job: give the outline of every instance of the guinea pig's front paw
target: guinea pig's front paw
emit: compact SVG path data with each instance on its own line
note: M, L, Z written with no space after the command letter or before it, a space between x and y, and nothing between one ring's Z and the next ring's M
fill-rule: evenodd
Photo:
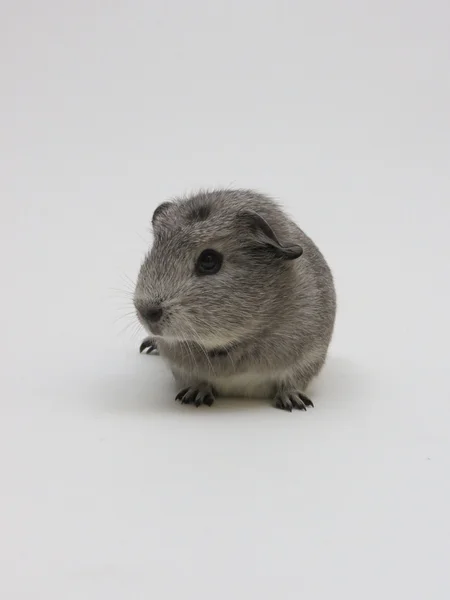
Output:
M304 393L293 390L294 391L282 391L278 392L274 399L275 403L275 407L284 410L291 412L294 409L306 411L308 407L314 407L313 403Z
M194 405L198 407L202 405L212 406L215 399L214 392L211 386L207 385L201 385L199 386L194 386L186 388L180 391L177 395L175 399L179 401L183 404L187 404Z
M158 352L156 342L153 338L149 337L146 337L142 342L140 346L139 351L142 355L142 353L149 354L153 353L158 354Z

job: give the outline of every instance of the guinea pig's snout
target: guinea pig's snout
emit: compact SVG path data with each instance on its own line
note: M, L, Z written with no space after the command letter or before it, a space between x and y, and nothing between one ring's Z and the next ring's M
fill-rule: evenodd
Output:
M154 334L159 336L162 332L163 324L167 317L167 311L162 307L160 302L149 303L147 299L137 298L134 302L138 318L142 324Z
M152 306L147 308L143 311L142 315L144 319L151 323L156 323L161 320L161 319L163 315L163 310L161 307L157 306Z

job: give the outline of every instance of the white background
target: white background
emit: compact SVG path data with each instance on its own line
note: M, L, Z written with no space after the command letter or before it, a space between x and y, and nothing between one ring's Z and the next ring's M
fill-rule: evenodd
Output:
M302 2L296 0L8 1L1 6L0 355L0 596L9 600L193 598L322 599L448 599L450 592L450 388L449 384L450 288L450 9L447 0L358 0ZM177 406L170 374L159 358L140 356L128 292L150 238L148 228L153 208L167 197L206 186L254 186L279 198L324 251L335 273L339 302L337 328L327 367L311 391L317 407L305 414L276 411L268 403L219 400L211 410Z

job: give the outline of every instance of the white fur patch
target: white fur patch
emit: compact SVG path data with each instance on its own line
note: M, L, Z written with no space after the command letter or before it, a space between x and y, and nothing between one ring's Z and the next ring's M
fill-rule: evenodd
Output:
M246 373L227 377L213 378L209 381L217 391L220 396L238 397L269 398L273 392L274 384L273 380L269 380L262 375L253 373Z

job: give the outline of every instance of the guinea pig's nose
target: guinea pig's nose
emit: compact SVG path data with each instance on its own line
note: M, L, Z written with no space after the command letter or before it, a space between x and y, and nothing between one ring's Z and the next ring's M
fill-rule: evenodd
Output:
M149 307L146 311L144 315L147 320L151 322L157 322L161 319L163 312L162 308L154 306L153 307Z

